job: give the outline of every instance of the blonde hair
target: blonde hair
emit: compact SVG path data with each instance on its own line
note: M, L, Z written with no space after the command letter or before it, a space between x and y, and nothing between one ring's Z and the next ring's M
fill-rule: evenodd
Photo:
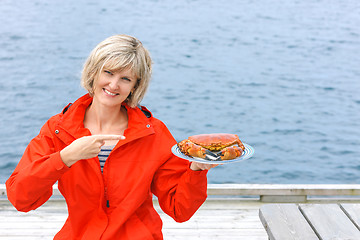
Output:
M92 51L86 61L83 68L81 80L81 84L89 93L92 97L94 92L94 84L105 67L111 71L117 71L129 68L133 71L137 78L137 82L133 91L126 100L125 100L130 107L136 107L144 97L149 85L152 71L152 63L150 55L139 40L131 36L125 35L114 35L99 43Z

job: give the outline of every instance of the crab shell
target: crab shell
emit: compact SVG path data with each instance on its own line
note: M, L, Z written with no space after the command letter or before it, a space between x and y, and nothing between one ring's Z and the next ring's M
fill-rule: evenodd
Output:
M222 133L218 134L203 134L191 136L189 138L182 141L177 144L181 152L189 156L202 158L206 158L206 151L209 150L213 152L217 152L217 153L221 158L223 160L233 159L237 157L241 156L245 148L239 138L236 134L231 134Z
M236 134L231 134L221 133L219 134L204 134L196 135L188 137L188 138L191 142L201 146L211 151L219 151L229 146L236 144L245 151L245 148L239 138Z

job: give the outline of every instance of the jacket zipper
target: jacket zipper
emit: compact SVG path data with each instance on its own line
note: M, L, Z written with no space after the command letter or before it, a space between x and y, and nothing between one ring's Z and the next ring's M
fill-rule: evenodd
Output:
M101 172L101 168L99 160L98 159L98 163L99 169L102 179L104 186L104 198L106 202L106 207L109 208L109 204L108 191L107 182L105 180L104 174L102 170Z
M104 195L106 203L106 207L109 208L110 206L108 194L108 186L107 188L108 181L105 181L105 177L104 177L103 173L101 173L103 178L104 186ZM106 161L108 161L107 159Z
M109 175L110 177L109 173L110 169L108 165L109 165L109 159L112 152L113 151L111 151L107 159L106 160L104 167L104 169L106 164L107 168L107 180L106 182L103 174L103 176L105 189L104 193L106 202L106 207L108 208L110 207L110 203L108 195L108 187L107 187L109 180Z
M106 201L106 207L109 208L110 206L110 205L107 193L107 186L105 186L105 193L104 193Z

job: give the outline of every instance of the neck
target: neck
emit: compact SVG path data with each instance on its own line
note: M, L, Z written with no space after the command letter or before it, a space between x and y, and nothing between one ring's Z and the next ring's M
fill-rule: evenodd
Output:
M127 117L126 108L117 106L115 107L107 107L101 106L93 102L88 108L86 114L84 121L85 126L89 128L93 134L118 134L119 125L120 126L127 128Z

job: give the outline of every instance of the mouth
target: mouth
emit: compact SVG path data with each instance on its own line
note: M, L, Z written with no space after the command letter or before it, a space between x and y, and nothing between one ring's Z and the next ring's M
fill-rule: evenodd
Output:
M108 90L104 88L103 87L103 91L108 95L113 97L119 95L119 93L115 93L111 92Z

